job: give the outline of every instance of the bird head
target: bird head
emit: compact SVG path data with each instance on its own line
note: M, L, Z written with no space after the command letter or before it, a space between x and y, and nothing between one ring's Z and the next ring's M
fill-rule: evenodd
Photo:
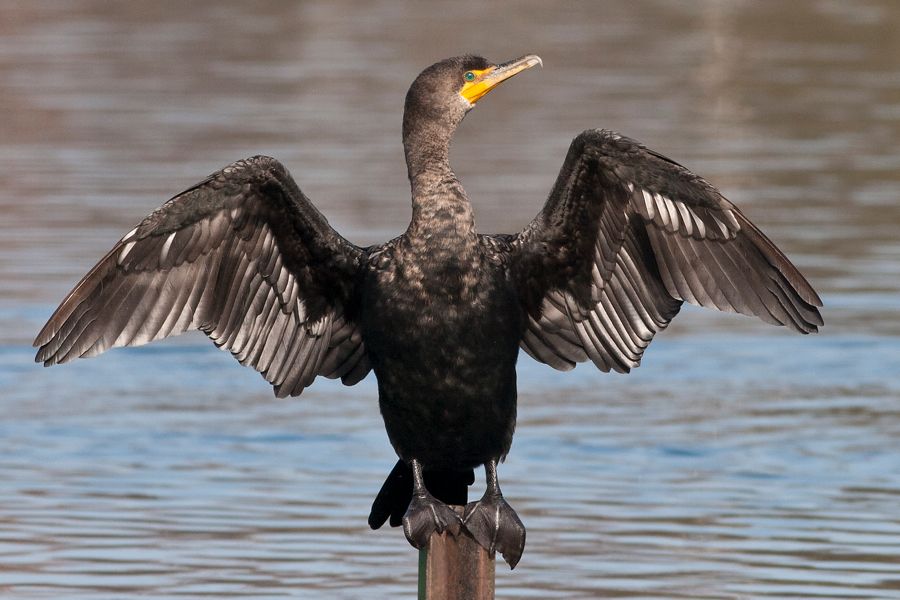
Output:
M501 64L495 64L482 57L468 55L446 59L434 64L422 71L409 88L406 98L403 121L403 142L410 177L435 165L447 165L450 141L458 125L479 100L501 83L524 70L541 63L541 59L535 55L529 55Z
M454 128L479 100L504 81L529 68L542 63L540 57L531 54L502 64L495 64L480 56L467 55L446 59L434 64L422 71L412 84L406 97L405 110L405 121L409 120L418 123L425 121L435 121L447 124Z

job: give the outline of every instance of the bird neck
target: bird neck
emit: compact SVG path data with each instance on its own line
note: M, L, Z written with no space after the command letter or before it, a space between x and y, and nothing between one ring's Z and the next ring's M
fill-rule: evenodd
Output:
M449 162L445 160L440 162L435 161L430 163L410 177L412 202L412 217L407 233L410 237L429 241L428 245L437 245L457 247L474 242L477 236L473 211L464 189L449 166Z
M473 211L465 193L450 165L449 156L451 138L461 119L447 117L444 113L431 113L423 109L412 109L408 106L404 114L403 141L411 188L413 215L408 232L410 236L433 240L439 244L458 245L461 239L474 240L476 236Z
M453 173L449 163L450 140L453 132L446 124L438 122L420 122L411 124L405 120L404 124L403 141L409 179L415 189L418 180L439 178Z
M412 199L413 214L407 233L410 237L426 239L438 244L459 246L463 242L474 242L477 236L473 211L470 203L461 185L451 172L449 178L433 181L421 186L414 181Z

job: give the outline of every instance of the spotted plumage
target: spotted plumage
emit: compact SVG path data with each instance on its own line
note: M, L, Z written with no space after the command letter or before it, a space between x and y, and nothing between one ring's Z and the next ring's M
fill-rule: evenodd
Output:
M819 297L789 260L732 204L710 184L673 161L617 133L590 129L575 138L542 212L519 234L484 235L477 232L472 206L449 164L449 145L456 128L474 104L498 83L541 61L532 55L497 66L480 57L466 56L444 60L423 71L410 87L404 110L403 140L412 194L412 218L406 233L384 244L362 249L335 233L275 158L256 157L236 162L168 201L122 238L66 297L35 340L38 361L50 365L98 354L112 347L138 345L196 328L263 375L279 396L298 395L321 374L353 385L373 369L388 436L400 459L373 504L370 525L401 524L413 545L423 546L432 532L466 528L484 547L501 552L513 567L524 549L525 529L501 494L495 469L511 447L516 411L516 361L520 347L539 361L564 371L590 359L600 370L627 371L639 365L646 346L676 315L683 302L749 315L808 334L822 324ZM440 501L464 502L474 467L486 465L486 495L467 506L463 520Z

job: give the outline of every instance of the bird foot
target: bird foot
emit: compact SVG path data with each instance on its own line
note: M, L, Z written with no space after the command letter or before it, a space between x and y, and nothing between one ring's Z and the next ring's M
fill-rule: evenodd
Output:
M414 495L402 520L403 530L410 544L419 549L426 547L433 532L442 533L446 531L455 536L459 534L463 526L463 522L459 515L444 503L436 499L429 492L422 495Z
M480 500L467 505L464 514L465 527L477 542L491 553L499 552L512 570L520 560L525 544L526 531L524 526L516 513L500 494L485 494Z

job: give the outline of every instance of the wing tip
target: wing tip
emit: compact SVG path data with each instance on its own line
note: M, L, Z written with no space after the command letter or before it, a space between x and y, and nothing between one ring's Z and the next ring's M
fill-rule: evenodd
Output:
M56 357L55 353L49 351L47 343L45 343L40 345L38 350L35 355L34 360L37 363L42 363L46 366L50 366L48 363L52 364L56 364Z
M805 321L801 323L797 324L792 324L791 328L795 331L801 334L806 335L814 333L819 333L819 327L824 325L820 318L819 322L813 322Z
M32 343L32 347L36 348L40 347L41 348L46 347L56 335L60 328L56 324L56 313L51 316L38 333ZM56 309L58 314L60 309Z

